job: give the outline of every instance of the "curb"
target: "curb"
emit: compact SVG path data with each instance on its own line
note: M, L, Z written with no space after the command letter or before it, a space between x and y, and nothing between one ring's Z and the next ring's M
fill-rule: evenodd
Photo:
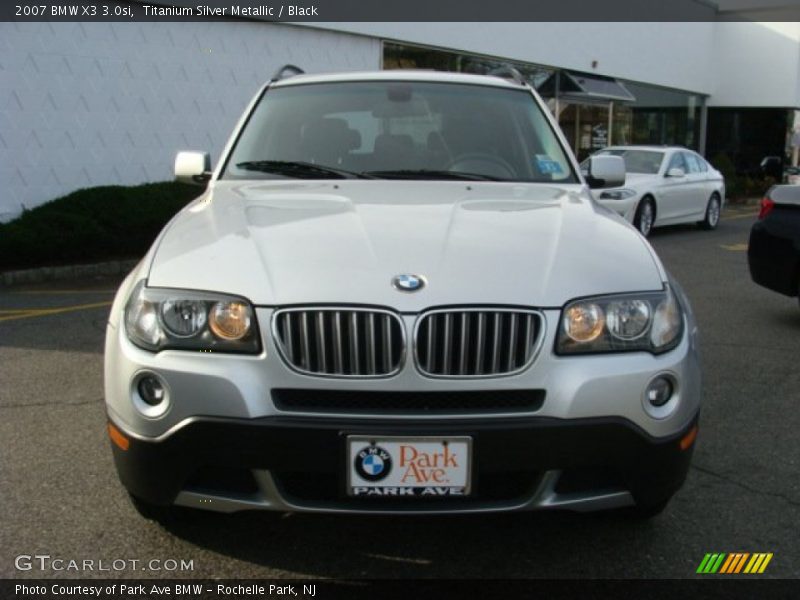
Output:
M762 196L751 196L749 197L742 197L732 198L728 197L725 202L725 206L737 206L742 207L759 205L761 201Z
M51 267L44 267L22 270L7 271L0 274L0 284L7 286L63 280L75 280L79 279L123 274L132 270L138 263L140 259L130 259L88 264L70 265Z

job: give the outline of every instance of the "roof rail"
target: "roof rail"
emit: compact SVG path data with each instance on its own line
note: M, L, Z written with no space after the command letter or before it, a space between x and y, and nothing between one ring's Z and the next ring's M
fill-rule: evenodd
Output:
M273 76L270 81L275 82L286 78L305 73L306 72L294 65L286 64L277 71Z
M510 65L503 65L490 70L486 75L500 77L505 79L509 79L521 85L526 85L526 82L523 76L518 69Z

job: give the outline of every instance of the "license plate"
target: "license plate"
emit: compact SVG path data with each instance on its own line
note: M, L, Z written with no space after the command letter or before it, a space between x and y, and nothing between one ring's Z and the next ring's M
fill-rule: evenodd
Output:
M424 498L448 496L468 496L470 491L471 453L471 437L388 437L348 436L347 441L347 483L348 495L360 497L415 497Z

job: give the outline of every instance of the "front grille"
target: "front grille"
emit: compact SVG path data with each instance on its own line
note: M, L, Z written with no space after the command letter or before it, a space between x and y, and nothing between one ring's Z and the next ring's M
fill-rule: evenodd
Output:
M532 412L540 409L545 399L545 391L540 389L520 390L420 392L344 390L282 389L272 389L272 398L276 408L283 411L354 414L359 413L374 415L385 414L479 414Z
M376 377L390 375L398 371L402 363L405 350L403 326L399 318L391 312L373 309L343 308L302 308L279 310L274 317L274 334L283 358L296 369L307 374L349 377Z
M537 312L507 309L464 309L435 311L423 315L416 330L415 339L415 348L418 365L423 372L433 376L482 377L514 373L523 369L532 360L541 327L541 321Z

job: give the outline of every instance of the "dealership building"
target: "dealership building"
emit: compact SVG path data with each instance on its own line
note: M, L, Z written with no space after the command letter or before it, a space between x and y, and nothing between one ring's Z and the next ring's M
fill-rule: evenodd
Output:
M400 22L287 24L245 19L170 22L0 23L0 175L5 191L0 197L0 221L7 221L29 209L79 188L112 184L132 184L170 179L175 152L187 149L209 151L215 160L246 104L262 84L283 64L294 64L311 73L406 68L487 73L500 66L513 65L547 102L580 160L608 144L679 144L697 150L711 160L725 153L741 173L753 172L766 155L796 160L800 134L800 23L786 20L795 8L789 0L674 0L700 4L708 19L694 22L505 22L483 23Z

